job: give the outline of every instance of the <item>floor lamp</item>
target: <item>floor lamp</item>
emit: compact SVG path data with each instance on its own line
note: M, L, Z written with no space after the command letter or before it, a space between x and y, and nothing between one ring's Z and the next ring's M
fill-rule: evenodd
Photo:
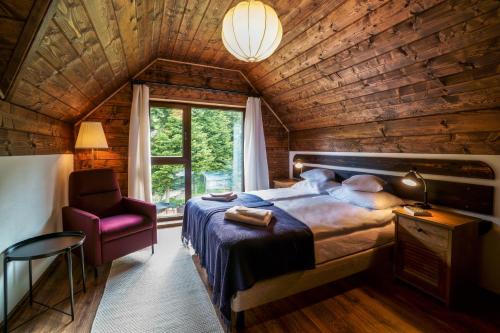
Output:
M104 132L101 122L82 122L79 131L75 145L75 149L91 149L92 156L91 161L91 168L94 169L94 149L102 149L108 148L108 146Z

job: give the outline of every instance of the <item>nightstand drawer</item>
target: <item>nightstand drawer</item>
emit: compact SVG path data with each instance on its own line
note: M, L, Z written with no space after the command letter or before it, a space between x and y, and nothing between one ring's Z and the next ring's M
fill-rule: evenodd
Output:
M427 223L410 219L399 215L398 228L399 237L405 241L423 243L426 247L440 250L444 250L448 249L449 243L449 232L447 229Z

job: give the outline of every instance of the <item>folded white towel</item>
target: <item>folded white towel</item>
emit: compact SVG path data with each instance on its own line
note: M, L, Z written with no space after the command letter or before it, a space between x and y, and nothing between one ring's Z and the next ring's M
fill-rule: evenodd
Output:
M212 197L228 197L236 194L232 191L228 192L216 193L212 193L208 194Z
M215 197L208 195L202 196L203 201L204 200L215 201L228 202L233 200L237 198L237 195L235 194L232 195L223 197Z
M241 206L235 206L236 210L238 213L243 215L260 219L264 219L268 214L273 213L269 210L256 208L252 208Z
M261 217L249 216L238 212L238 207L241 209L243 206L236 206L229 209L225 212L225 219L233 221L245 223L258 226L268 226L271 221L272 217L272 211L269 211Z

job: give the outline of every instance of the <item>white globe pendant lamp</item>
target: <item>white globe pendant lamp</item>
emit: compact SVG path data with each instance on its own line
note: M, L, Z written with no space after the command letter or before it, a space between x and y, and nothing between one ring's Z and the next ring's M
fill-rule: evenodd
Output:
M241 2L227 12L223 20L222 33L222 38L224 45L228 51L238 59L247 62L257 62L265 59L272 55L279 45L283 34L281 22L273 8L259 1L250 0Z

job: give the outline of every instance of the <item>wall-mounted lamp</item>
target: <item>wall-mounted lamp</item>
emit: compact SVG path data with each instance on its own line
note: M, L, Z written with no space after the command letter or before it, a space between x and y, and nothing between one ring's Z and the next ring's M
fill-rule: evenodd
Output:
M75 145L75 149L91 149L92 158L91 161L91 168L94 168L94 149L99 149L108 148L108 146L102 125L100 122L82 122L79 131L77 139Z
M403 177L402 181L405 185L413 187L415 187L419 185L419 180L421 180L423 184L424 188L424 202L419 202L415 203L415 206L425 209L430 209L432 205L428 204L427 192L427 188L425 179L414 169L412 169Z
M299 176L299 180L300 178L300 174L301 174L303 170L303 166L304 166L302 162L299 159L298 161L294 163L294 167L298 169L300 171Z

